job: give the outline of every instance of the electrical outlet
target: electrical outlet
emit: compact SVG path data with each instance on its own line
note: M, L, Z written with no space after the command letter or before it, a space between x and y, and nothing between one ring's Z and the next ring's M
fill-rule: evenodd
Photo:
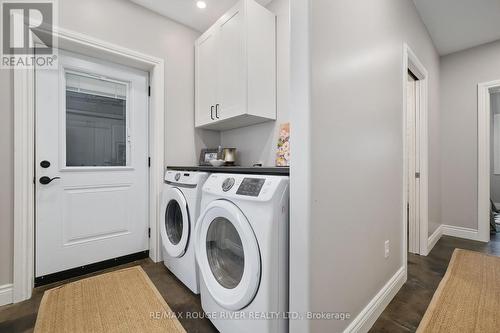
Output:
M387 258L389 257L390 251L390 244L389 240L386 240L384 246L384 257Z

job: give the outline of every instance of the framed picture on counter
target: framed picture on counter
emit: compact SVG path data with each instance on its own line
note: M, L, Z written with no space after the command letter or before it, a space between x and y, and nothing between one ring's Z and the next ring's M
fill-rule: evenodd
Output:
M199 165L202 166L211 166L210 161L213 160L222 159L222 156L220 156L219 149L215 148L216 149L202 149L200 154Z

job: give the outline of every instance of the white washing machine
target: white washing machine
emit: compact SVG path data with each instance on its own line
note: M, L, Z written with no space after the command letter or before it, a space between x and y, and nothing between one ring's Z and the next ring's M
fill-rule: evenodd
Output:
M193 235L200 208L201 195L202 187L209 174L202 172L190 172L167 170L164 179L164 188L162 196L162 217L160 230L162 243L164 263L168 269L194 293L199 295L199 280L197 267L195 258L194 239Z
M244 332L288 332L288 321L286 317L288 309L288 214L289 206L288 177L256 175L213 174L204 182L200 216L197 223L195 234L196 257L200 273L200 287L202 306L212 322L221 333Z

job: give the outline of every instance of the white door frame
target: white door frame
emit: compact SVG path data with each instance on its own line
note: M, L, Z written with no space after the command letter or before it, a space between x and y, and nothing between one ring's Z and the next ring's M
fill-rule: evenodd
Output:
M406 128L407 124L407 99L408 69L417 77L416 85L417 95L417 106L416 111L420 125L416 134L419 146L419 162L420 170L417 170L420 174L419 206L417 216L419 216L418 226L412 230L413 232L409 234L410 239L418 239L419 248L417 252L421 255L427 255L429 251L428 246L428 120L428 72L416 55L408 45L404 42L403 49L403 143L404 160L403 165L404 169L403 192L403 257L405 268L407 265L407 248L408 240L407 231L408 226L407 209L408 171L408 163L407 159L408 151L407 132Z
M489 228L490 222L490 143L490 94L491 90L500 88L500 80L478 83L478 160L478 225L477 234L474 239L480 241L489 242L490 238Z
M34 284L34 229L35 189L34 184L35 178L35 145L34 138L35 124L34 120L35 110L34 69L14 69L14 214L13 303L19 302L30 298ZM58 28L54 32L54 38L58 38L59 48L97 58L148 71L150 76L151 96L149 100L149 147L151 159L151 165L149 175L149 223L151 230L149 253L151 259L156 262L161 260L160 242L159 238L160 202L163 183L164 161L164 115L165 105L164 76L164 60L116 45L82 34Z

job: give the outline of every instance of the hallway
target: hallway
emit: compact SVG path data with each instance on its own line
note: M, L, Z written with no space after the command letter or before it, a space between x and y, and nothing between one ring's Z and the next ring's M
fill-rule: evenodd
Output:
M412 254L408 254L408 279L407 281L381 315L369 332L415 332L431 300L434 293L446 271L453 252L455 248L459 248L500 256L500 234L491 235L491 241L487 243L478 242L446 236L441 238L427 257Z

